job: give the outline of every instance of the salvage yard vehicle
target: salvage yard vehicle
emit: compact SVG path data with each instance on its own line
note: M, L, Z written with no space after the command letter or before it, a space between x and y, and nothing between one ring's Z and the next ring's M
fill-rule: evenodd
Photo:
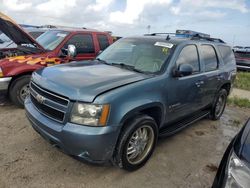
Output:
M235 52L245 52L246 51L244 47L242 46L235 46L231 49Z
M246 71L250 71L250 52L234 52L234 53L236 60L237 69L239 70Z
M94 61L86 61L67 64L41 69L33 73L30 86L30 95L25 102L26 114L34 129L52 144L69 154L93 162L99 163L110 161L120 167L129 171L135 170L143 166L153 153L159 136L169 136L198 120L208 116L213 120L219 119L223 113L236 73L235 59L231 48L220 39L208 38L196 34L189 38L155 34L120 39L105 50Z
M0 92L8 95L13 103L18 106L23 107L24 100L29 93L29 83L32 72L40 68L69 62L74 60L74 61L94 59L99 52L103 50L112 43L112 38L108 33L95 30L77 28L57 29L51 29L40 36L35 40L18 25L12 20L0 12L0 28L3 33L16 43L17 48L11 49L0 49ZM72 51L76 47L76 54Z
M241 130L230 143L223 157L213 184L212 188L249 188L250 186L250 119L249 119Z

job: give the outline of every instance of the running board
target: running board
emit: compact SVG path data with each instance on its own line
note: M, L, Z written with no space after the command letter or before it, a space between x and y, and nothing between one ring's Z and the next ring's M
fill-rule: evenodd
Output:
M169 125L168 125L161 130L160 129L159 137L165 137L170 136L183 129L197 121L205 117L209 114L209 111L201 111L203 112L199 112L199 113L194 115L190 117L185 119L182 121Z

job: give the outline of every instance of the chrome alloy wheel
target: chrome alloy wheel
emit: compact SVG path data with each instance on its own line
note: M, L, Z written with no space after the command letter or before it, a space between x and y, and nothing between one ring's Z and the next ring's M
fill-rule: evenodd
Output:
M215 115L217 116L221 116L219 115L223 112L225 104L226 104L226 97L223 95L221 95L221 97L220 95L216 104L215 111Z
M126 154L128 162L132 164L137 164L139 163L147 157L151 150L153 146L155 136L152 127L147 125L143 125L134 132L131 137L127 145L127 152Z
M29 94L30 92L29 84L27 84L23 86L20 91L19 96L20 94L20 98L23 102Z

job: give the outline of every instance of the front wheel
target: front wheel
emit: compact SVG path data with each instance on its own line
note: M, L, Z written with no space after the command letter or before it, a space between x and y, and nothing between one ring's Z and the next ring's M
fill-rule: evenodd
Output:
M144 165L148 160L152 154L154 150L157 141L158 133L158 128L156 123L153 118L146 115L142 115L137 117L128 124L124 125L128 127L126 127L121 134L119 141L117 145L115 157L115 162L119 167L129 171L133 171L138 169Z
M227 94L228 94L226 90L225 89L221 89L216 97L215 101L211 109L210 115L210 119L215 120L219 120L222 115L224 111L226 104L227 98Z
M25 97L26 98L29 94L29 89L30 75L26 75L16 79L12 84L9 91L9 95L12 102L16 105L23 108L24 104Z

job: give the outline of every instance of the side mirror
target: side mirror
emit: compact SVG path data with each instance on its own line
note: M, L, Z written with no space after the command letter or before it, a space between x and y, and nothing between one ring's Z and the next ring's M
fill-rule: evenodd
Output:
M76 56L76 47L73 45L68 45L67 52L67 56L72 58Z
M173 74L174 74L175 77L179 77L191 75L193 72L193 67L189 64L180 64L177 70L175 70Z

